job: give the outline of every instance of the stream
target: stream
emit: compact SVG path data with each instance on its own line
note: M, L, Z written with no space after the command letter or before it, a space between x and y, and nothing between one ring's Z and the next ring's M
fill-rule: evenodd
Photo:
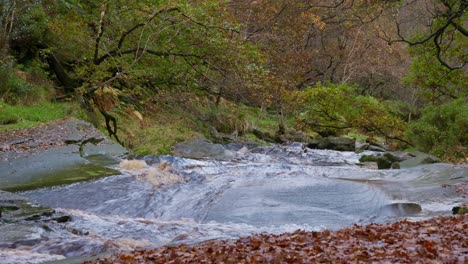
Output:
M114 166L122 174L91 181L19 193L72 218L70 222L60 223L52 221L39 224L14 224L17 231L22 229L29 234L27 239L0 238L0 263L35 263L119 251L128 251L138 248L150 248L181 243L194 243L214 239L232 239L256 233L278 233L292 232L298 229L309 231L334 230L355 224L379 223L404 219L416 220L438 215L449 215L452 207L462 202L462 198L441 185L466 181L468 177L468 167L439 163L398 170L374 170L357 167L359 156L373 152L361 153L303 149L301 144L296 143L285 146L257 147L252 149L237 149L235 158L227 161L185 159L171 156L144 157L148 165L155 166L164 161L169 163L173 174L180 176L183 182L156 187L153 182L143 175L151 169L127 170Z

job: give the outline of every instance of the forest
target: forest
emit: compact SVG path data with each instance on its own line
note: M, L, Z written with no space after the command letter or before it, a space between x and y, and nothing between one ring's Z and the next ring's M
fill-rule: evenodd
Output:
M174 143L201 134L213 139L213 131L255 140L266 140L265 132L273 135L284 128L303 132L312 138L343 135L365 141L382 143L393 149L418 149L452 162L466 162L468 138L467 69L468 53L467 2L463 0L430 0L380 1L374 0L228 1L199 0L189 1L154 0L124 1L52 0L0 0L0 130L7 130L31 126L40 122L67 116L77 116L91 121L125 146L140 154L169 154Z
M0 0L0 263L456 263L468 263L468 0L457 0L21 0Z

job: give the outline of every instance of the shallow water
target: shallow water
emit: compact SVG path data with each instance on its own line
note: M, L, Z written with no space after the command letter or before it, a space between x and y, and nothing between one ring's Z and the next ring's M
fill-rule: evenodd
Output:
M0 251L0 263L31 263L73 256L84 256L97 253L159 246L177 243L193 243L213 239L231 239L255 233L276 233L291 232L299 229L314 231L325 229L336 229L356 223L361 224L396 220L402 217L423 218L438 214L449 214L452 207L462 200L441 185L465 181L468 177L468 169L461 167L439 164L421 166L413 169L380 171L361 168L355 165L362 154L321 150L309 150L305 153L299 143L286 146L266 147L239 151L236 159L228 161L193 160L166 156L145 158L148 164L156 164L162 161L170 162L173 173L182 176L186 182L157 188L143 176L149 168L134 171L120 170L123 174L94 181L26 192L22 194L35 200L41 204L55 208L59 211L72 216L72 221L65 223L47 222L46 227L36 227L36 239L32 241L1 241L0 246L11 249ZM396 202L403 204L409 202L421 205L422 211L416 213L398 206L400 211L388 210L389 205Z

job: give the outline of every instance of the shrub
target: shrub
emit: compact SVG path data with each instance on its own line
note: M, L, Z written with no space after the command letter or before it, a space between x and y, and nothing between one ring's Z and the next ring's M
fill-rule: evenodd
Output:
M375 98L370 96L363 96L356 93L355 88L346 84L335 85L333 84L323 85L319 84L314 87L310 87L304 91L298 93L295 100L302 106L302 111L299 115L297 122L300 129L310 129L324 136L331 135L336 135L359 132L368 136L372 139L372 137L382 136L386 138L388 142L396 146L400 142L405 142L403 138L405 129L405 123L400 119L389 111L385 105Z
M410 125L407 133L410 141L414 143L416 147L424 151L429 152L444 159L454 161L464 159L467 155L468 133L468 105L466 99L461 98L448 103L438 106L431 105L425 108L421 118Z
M0 99L11 104L24 104L31 105L39 101L47 98L51 94L52 94L49 83L39 75L40 73L37 69L37 67L29 71L24 71L19 69L18 66L14 67L12 63L0 61Z
M208 120L211 124L219 132L227 134L236 133L240 136L250 132L252 129L252 125L246 117L245 114L237 110L223 109L222 110L213 108L208 114Z

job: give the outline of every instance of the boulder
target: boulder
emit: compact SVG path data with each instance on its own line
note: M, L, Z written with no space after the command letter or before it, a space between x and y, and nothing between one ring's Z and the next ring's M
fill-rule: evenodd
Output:
M28 221L41 219L43 217L48 217L55 213L53 209L37 205L27 198L16 194L3 191L0 191L0 220L4 222L10 222L8 223L24 220Z
M377 161L380 156L370 155L362 155L359 160L361 162L377 162Z
M401 167L399 163L400 162L394 162L392 163L390 168L393 169L400 169Z
M407 159L401 162L400 163L400 167L403 168L409 168L425 164L439 163L440 159L432 155L417 151L413 152L412 151L409 155L413 157L408 159Z
M17 247L23 245L30 246L35 244L42 239L43 234L47 232L43 227L40 227L31 223L8 223L10 224L0 225L0 248Z
M384 155L389 161L394 162L401 162L408 159L412 158L413 157L404 152L399 151L395 151L393 152L386 152Z
M468 207L467 207L456 206L452 208L452 211L453 215L457 215L468 214Z
M392 162L387 159L386 157L379 157L377 160L378 169L390 169L392 166Z
M397 161L402 160L396 157L389 153L385 153L384 155L379 154L377 155L362 155L360 159L358 160L361 162L376 162L377 164L378 169L399 169L400 167L399 162Z
M370 144L368 148L368 150L378 152L385 152L388 150L384 147L372 144Z
M368 149L370 145L369 143L365 142L356 141L355 146L355 151L358 153L364 152L363 151Z
M277 143L296 142L300 142L307 143L311 142L312 138L304 132L300 131L290 128L284 128L283 130L279 129L275 136L275 140Z
M231 151L227 150L225 147L220 144L215 144L208 140L204 138L197 138L190 140L186 141L175 144L173 155L185 158L198 159L208 159L227 160L235 157L235 154Z
M391 203L393 204L388 204L384 206L381 208L379 213L380 215L401 216L414 215L419 213L423 210L422 209L420 205L416 203Z
M327 137L325 138L320 138L311 140L307 145L308 148L315 149L325 149L341 151L354 151L355 149L355 140L351 138L345 137Z

